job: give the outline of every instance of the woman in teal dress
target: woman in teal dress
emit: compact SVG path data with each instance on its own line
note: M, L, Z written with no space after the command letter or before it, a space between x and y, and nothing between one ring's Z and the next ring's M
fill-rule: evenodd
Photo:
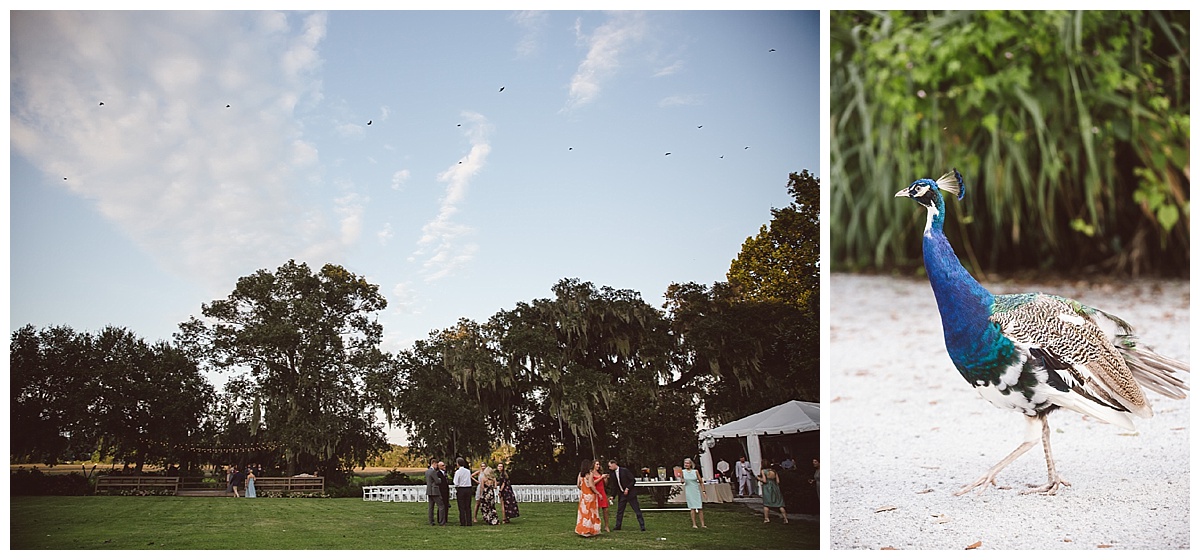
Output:
M684 492L687 504L690 512L693 528L698 528L696 524L696 518L699 512L700 528L707 528L704 521L703 504L703 500L705 493L699 474L694 467L694 464L691 458L684 458L683 463L682 477L684 488Z
M769 508L778 508L784 523L787 524L788 520L785 508L777 471L773 468L764 467L757 477L762 484L761 488L762 492L763 503L764 523L769 523Z
M246 484L247 484L245 496L248 498L256 498L255 479L255 474L252 468L248 467L248 472L246 480Z

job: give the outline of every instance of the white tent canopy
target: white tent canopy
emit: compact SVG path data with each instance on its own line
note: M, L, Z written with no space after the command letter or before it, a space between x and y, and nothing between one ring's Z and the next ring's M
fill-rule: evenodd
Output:
M715 444L715 439L730 437L747 438L747 448L752 469L756 475L761 471L761 453L758 436L788 434L820 430L820 404L793 400L769 409L700 433L699 435L702 448L701 463L703 474L706 480L713 478L713 464L710 450Z

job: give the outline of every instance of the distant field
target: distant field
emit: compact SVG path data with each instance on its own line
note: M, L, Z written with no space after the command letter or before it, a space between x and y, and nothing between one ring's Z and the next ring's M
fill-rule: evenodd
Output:
M367 502L357 499L260 499L103 496L12 497L10 504L10 548L34 550L121 550L364 549L517 549L661 550L672 549L819 549L818 524L794 521L786 526L777 519L763 525L761 515L740 504L711 504L705 508L708 529L692 529L687 512L646 512L647 532L638 531L635 517L628 510L623 530L585 539L574 534L576 503L521 503L521 516L508 525L458 527L455 503L451 502L451 525L431 528L426 522L426 504ZM610 511L610 519L615 519L615 508Z

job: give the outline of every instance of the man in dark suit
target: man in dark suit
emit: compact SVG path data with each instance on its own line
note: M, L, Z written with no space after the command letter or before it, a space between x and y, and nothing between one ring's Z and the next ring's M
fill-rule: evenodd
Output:
M636 480L633 473L628 468L620 467L617 460L614 458L609 460L609 470L615 473L618 493L618 506L614 530L620 530L625 509L628 504L633 508L641 530L645 532L645 525L643 515L636 494Z
M450 494L450 479L446 472L446 466L444 462L438 460L438 483L440 494L441 504L441 508L438 519L438 524L441 526L447 525Z
M431 526L435 525L446 516L445 508L442 504L440 486L440 481L439 472L437 468L438 461L432 458L429 467L425 473L425 479L428 503L428 521ZM436 503L437 514L435 519L435 505Z

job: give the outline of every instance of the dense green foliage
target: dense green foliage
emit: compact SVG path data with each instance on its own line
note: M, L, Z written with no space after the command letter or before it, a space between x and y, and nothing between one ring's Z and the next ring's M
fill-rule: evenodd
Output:
M806 170L790 174L787 188L794 201L786 207L772 210L772 221L762 227L758 235L746 239L737 257L731 264L727 277L728 282L739 298L749 301L786 303L796 307L815 310L819 308L820 226L820 202L821 192L819 179Z
M643 301L638 294L566 278L553 287L554 298L519 303L511 310L502 310L483 325L464 318L453 328L437 332L398 355L393 397L384 412L399 419L409 433L412 450L434 457L485 456L496 441L519 442L513 461L529 480L552 481L572 478L582 458L632 456L659 464L673 464L695 447L695 413L691 393L669 386L677 341L666 316Z
M936 178L954 166L967 178L967 195L947 215L946 229L969 267L999 271L1030 269L1079 272L1187 274L1189 260L1190 172L1190 84L1189 17L1188 12L1036 11L1028 12L835 12L831 13L831 255L836 269L911 267L920 262L920 245L912 234L926 218L909 204L896 204L893 194L920 177Z
M10 345L11 387L11 457L53 465L59 461L90 457L94 454L113 457L122 462L137 464L178 462L189 458L177 446L191 442L201 431L213 399L213 389L193 361L178 348L165 342L149 344L124 328L107 327L95 334L74 331L65 326L37 330L31 324L15 331Z
M264 269L240 279L230 297L201 306L206 320L193 318L180 326L179 342L212 369L240 371L231 380L225 394L234 400L230 425L244 425L246 431L236 435L274 442L282 450L285 473L316 472L332 478L354 465L362 466L368 457L389 450L382 429L374 420L374 406L363 386L365 377L378 370L383 356L377 349L383 329L373 316L387 305L378 291L378 287L336 265L326 265L316 274L305 264L290 261L273 273ZM238 418L237 411L250 412Z
M86 471L52 475L47 474L36 468L30 469L20 468L10 474L10 493L14 496L78 496L91 495L93 488Z
M686 512L646 512L647 532L624 529L585 540L574 533L577 503L521 503L521 516L505 526L431 527L426 524L426 504L367 502L356 499L269 499L65 496L61 497L14 497L11 502L10 546L17 550L338 550L347 549L392 550L436 549L449 550L528 550L819 549L819 529L816 523L794 521L786 526L776 518L764 525L760 514L740 504L712 504L705 507L707 530L693 530Z
M418 456L410 451L409 447L395 444L389 444L390 450L381 454L369 458L365 466L372 467L413 468L427 468L429 458Z

